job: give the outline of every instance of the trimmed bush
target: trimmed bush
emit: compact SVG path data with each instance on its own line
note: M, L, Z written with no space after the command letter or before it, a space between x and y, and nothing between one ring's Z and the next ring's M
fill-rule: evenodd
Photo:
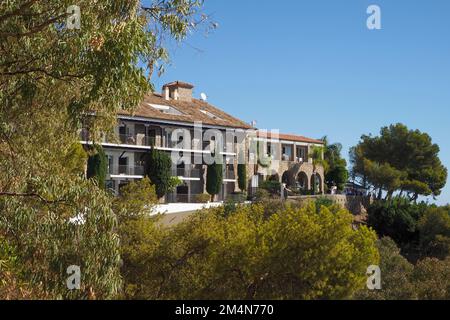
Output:
M239 188L241 191L245 191L247 188L247 168L245 164L238 164L238 184Z
M195 202L198 203L208 203L210 199L211 198L209 194L199 194L195 196Z
M105 186L105 182L107 173L107 158L102 146L98 145L94 145L93 150L91 150L93 154L88 158L87 173L87 179L93 179L97 180L99 186L102 188Z
M207 169L206 188L206 189L208 193L211 197L211 201L214 201L215 196L220 193L222 187L223 181L223 165L218 163L214 163L216 164L208 165Z
M161 198L173 189L173 184L174 182L171 175L172 161L169 155L165 152L153 149L145 155L145 176L149 177L151 182L155 185L157 197Z

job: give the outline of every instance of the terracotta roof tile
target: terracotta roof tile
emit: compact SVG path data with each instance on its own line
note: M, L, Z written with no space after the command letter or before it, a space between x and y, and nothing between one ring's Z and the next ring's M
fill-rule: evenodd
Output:
M298 135L288 134L283 134L281 133L276 136L275 134L274 137L280 140L292 141L295 142L316 143L314 144L324 144L323 140L314 139ZM273 137L272 136L271 132L259 131L258 130L257 135L258 137L269 138Z
M152 119L185 122L189 123L200 122L207 125L245 129L251 129L252 127L248 124L232 116L204 101L192 98L192 101L176 100L166 100L159 94L152 93L147 95L146 95L142 103L136 108L132 114L127 111L120 111L118 115L135 116ZM164 113L160 110L153 108L150 104L166 106L172 107L182 113L182 115L170 114Z

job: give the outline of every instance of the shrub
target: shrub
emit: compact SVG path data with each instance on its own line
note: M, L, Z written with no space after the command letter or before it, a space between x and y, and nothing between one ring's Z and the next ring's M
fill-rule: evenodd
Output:
M418 227L420 234L420 240L421 250L423 255L430 256L443 259L450 254L450 210L443 208L432 208L428 209L423 217L419 220Z
M270 193L266 190L261 188L257 188L254 197L254 201L258 203L259 202L261 202L270 198Z
M238 186L241 191L245 191L247 188L247 168L245 164L238 164Z
M317 209L318 208L321 208L323 206L328 207L332 207L330 206L334 205L334 201L329 198L325 197L320 197L315 200Z
M152 150L144 156L145 162L145 176L149 177L150 181L155 185L157 197L161 198L171 191L174 181L171 174L172 162L170 156L166 153L152 148Z
M410 282L410 277L415 267L410 263L400 254L400 250L395 242L391 238L385 237L378 241L377 246L379 250L380 256L381 284L382 290L370 290L366 288L357 293L354 298L358 299L373 300L397 300L414 299L416 295L414 285Z
M275 195L279 195L281 190L281 184L279 181L275 181L268 180L264 181L260 184L260 188L267 190L270 194Z
M406 199L400 198L396 198L391 201L378 201L372 204L368 209L368 225L374 228L380 237L390 237L398 243L401 247L404 245L418 242L419 236L417 225L419 219L424 213L427 208L427 204L415 204Z
M105 185L105 181L107 173L107 157L101 145L95 145L91 151L89 151L93 154L88 157L87 174L87 179L95 179L100 187L103 188Z
M215 164L208 165L207 170L206 185L206 189L208 193L211 197L211 201L214 201L215 196L220 193L223 183L223 165L219 163L213 163Z
M122 253L125 258L124 277L129 298L150 299L301 299L336 299L349 297L365 284L367 266L378 263L375 233L364 227L354 231L351 226L352 217L347 210L322 207L318 215L315 206L311 205L303 208L287 208L269 217L265 217L263 205L237 206L231 214L226 215L223 207L199 211L183 222L169 228L165 228L148 219L127 229L125 246Z
M198 203L207 203L209 202L211 198L210 195L206 194L199 194L195 196L195 202Z

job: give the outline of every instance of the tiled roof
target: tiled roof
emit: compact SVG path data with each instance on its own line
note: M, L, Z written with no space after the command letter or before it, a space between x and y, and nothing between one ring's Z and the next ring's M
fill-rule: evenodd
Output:
M248 124L232 116L204 101L192 98L192 101L178 100L166 100L159 94L153 93L146 95L142 103L134 111L132 115L130 112L124 111L119 112L119 115L134 116L146 118L150 119L174 121L191 123L198 122L208 125L244 129L251 129L252 127ZM182 114L168 114L151 106L151 104L172 107Z
M295 142L301 142L319 144L324 144L323 140L314 139L298 135L288 134L284 134L280 133L277 135L273 135L276 139ZM267 131L258 131L257 134L258 137L267 138L272 138L272 136L271 132Z
M164 85L163 88L167 87L171 87L176 86L186 88L193 89L194 87L195 86L191 84L186 82L179 81L175 81Z

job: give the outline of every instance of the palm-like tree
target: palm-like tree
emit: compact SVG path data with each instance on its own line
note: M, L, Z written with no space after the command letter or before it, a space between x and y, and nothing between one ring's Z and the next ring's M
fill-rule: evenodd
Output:
M320 146L313 146L309 153L309 158L312 158L313 170L314 183L313 190L313 194L316 194L317 182L317 166L321 166L325 169L327 165L327 163L324 159L324 147Z

